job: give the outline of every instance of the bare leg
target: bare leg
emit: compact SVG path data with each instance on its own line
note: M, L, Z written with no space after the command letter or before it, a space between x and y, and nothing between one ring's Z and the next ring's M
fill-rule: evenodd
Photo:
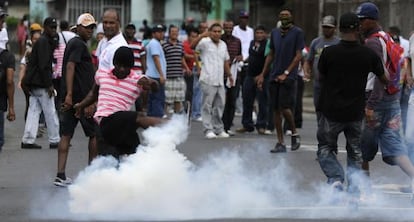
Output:
M88 164L91 164L92 160L96 157L97 157L98 154L97 143L96 137L90 137L89 140L88 148L89 152L88 160Z
M292 134L295 135L297 133L294 120L293 114L291 110L292 109L283 109L283 117L285 118L289 125L292 131Z
M143 116L137 115L136 122L137 126L146 129L144 128L149 128L147 127L152 126L160 124L166 121L160 118L154 117Z
M58 173L65 173L66 164L68 155L69 145L71 138L70 136L62 135L58 147L58 163L57 170L58 168Z
M394 158L394 159L397 164L411 179L412 181L414 178L414 167L411 162L408 156L404 155L403 156L399 156Z
M274 124L276 129L278 142L282 144L284 144L284 141L282 129L282 119L281 112L279 110L275 110L277 111L274 111Z

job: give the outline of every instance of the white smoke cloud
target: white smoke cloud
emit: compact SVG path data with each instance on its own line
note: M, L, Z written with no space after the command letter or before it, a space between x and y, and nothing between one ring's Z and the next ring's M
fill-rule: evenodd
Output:
M356 217L388 219L401 219L414 218L414 213L402 215L395 213L391 214L382 209L384 203L393 204L378 194L375 200L369 201L358 211L351 214L345 203L335 207L330 202L332 195L329 191L330 187L323 182L312 184L305 184L300 171L294 171L285 155L270 155L265 141L257 141L245 144L250 149L233 149L229 147L208 156L196 166L175 148L187 139L188 133L185 116L174 116L171 121L160 127L149 128L143 132L144 141L136 154L123 158L119 164L113 157L100 157L78 175L73 184L68 189L67 197L63 197L67 202L68 212L62 212L65 207L60 204L61 211L58 217L51 210L42 216L46 217L91 220L160 220L230 218L350 218ZM52 198L50 205L53 205L54 199L62 198ZM349 199L345 194L343 199Z

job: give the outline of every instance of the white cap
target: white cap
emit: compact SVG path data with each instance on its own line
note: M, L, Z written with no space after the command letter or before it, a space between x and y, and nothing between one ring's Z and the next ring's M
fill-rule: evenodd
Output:
M84 13L79 16L77 21L77 25L81 25L85 27L92 25L96 25L96 22L94 18L91 14L87 13Z

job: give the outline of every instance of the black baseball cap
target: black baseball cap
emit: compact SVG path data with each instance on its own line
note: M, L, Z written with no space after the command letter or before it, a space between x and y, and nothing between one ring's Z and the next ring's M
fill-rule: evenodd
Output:
M355 29L359 27L359 20L358 16L354 13L349 12L344 14L340 17L340 29Z
M129 28L136 29L136 26L131 22L127 24L125 28Z
M43 25L44 27L48 26L49 27L57 27L57 23L56 19L51 17L47 17L44 21Z
M164 26L160 24L156 25L152 28L152 32L164 32L165 30Z

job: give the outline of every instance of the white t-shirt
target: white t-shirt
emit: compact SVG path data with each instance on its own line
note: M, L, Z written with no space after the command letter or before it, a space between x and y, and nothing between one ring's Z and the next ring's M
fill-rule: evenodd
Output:
M113 62L113 58L116 50L120 47L124 46L128 47L128 44L123 36L121 32L109 40L105 37L99 42L96 52L96 56L98 57L99 62L98 69L109 70L110 70L114 68Z
M245 60L248 58L249 54L249 49L250 43L254 38L254 33L253 29L248 26L246 26L246 30L241 29L238 24L233 28L232 35L240 39L242 47L242 50L243 60Z

